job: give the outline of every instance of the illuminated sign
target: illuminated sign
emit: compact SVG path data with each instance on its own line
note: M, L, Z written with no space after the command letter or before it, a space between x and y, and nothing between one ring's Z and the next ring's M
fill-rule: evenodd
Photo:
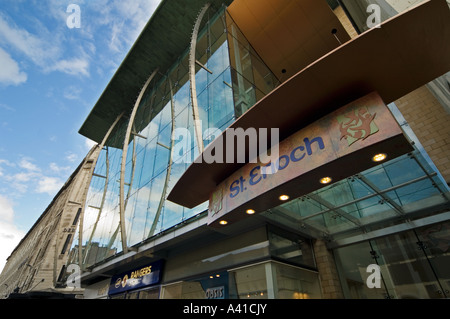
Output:
M110 282L109 293L111 295L127 291L129 290L141 288L152 285L157 284L161 281L162 271L162 266L163 262L161 260L148 265L119 274L112 277Z
M390 159L411 151L412 147L389 110L377 93L373 92L331 113L297 132L281 142L277 159L267 163L248 163L219 184L211 195L209 205L208 224L215 226L226 225L247 215L263 211L281 204L280 200L294 199L318 189L326 184L343 179L378 164L371 159L378 153L386 154Z

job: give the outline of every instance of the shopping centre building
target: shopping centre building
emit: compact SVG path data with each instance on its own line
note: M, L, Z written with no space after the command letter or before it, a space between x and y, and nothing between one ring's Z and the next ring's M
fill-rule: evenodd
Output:
M328 0L163 0L82 125L80 134L98 143L89 156L94 158L83 198L77 199L81 207L66 264L54 270L58 284L84 288L84 298L173 299L284 299L343 298L351 299L410 298L450 298L450 44L450 10L447 0Z

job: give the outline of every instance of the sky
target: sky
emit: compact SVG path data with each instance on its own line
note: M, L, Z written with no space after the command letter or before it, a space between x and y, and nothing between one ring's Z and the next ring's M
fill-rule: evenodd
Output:
M78 133L79 129L161 0L1 0L0 5L0 272L13 250L48 206L61 187L80 163L94 143Z

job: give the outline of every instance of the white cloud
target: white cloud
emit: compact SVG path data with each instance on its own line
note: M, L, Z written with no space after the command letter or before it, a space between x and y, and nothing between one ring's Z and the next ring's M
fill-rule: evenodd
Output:
M28 171L37 172L41 170L27 158L22 158L20 162L19 163L19 167L20 167L27 170Z
M13 218L14 214L14 212L12 204L7 198L0 195L0 220L11 222Z
M32 172L20 172L9 177L7 178L11 181L20 182L18 183L24 182L28 182L33 178L37 176L37 174Z
M78 155L74 153L69 153L65 158L70 162L72 163L78 160Z
M68 172L73 168L69 166L63 166L65 167L60 166L55 163L50 163L49 168L50 166L51 171L58 174L64 174Z
M37 35L29 32L26 29L20 28L0 13L0 44L8 46L32 61L36 65L46 72L59 71L71 75L76 75L89 76L89 62L82 49L80 55L83 57L66 58L62 59L64 46L61 39L63 38L61 33L50 32L43 27L40 28L41 34ZM23 73L21 79L23 82Z
M72 165L63 166L53 162L48 165L48 167L39 167L33 163L31 158L22 157L15 165L6 160L0 160L0 176L3 176L0 180L0 186L4 186L0 190L5 192L9 190L8 194L15 198L21 198L26 192L45 193L54 196L64 184L63 178L69 174L73 169Z
M89 61L85 58L73 58L75 59L67 60L62 60L58 61L48 68L47 69L47 70L52 71L58 71L71 75L78 75L89 76Z
M97 145L97 143L87 138L85 139L85 143L87 150L89 150L96 145Z
M15 226L13 222L14 216L14 212L13 205L10 200L0 194L0 243L1 241L0 250L0 272L6 263L6 260L25 234L24 232L20 230Z
M61 188L64 184L64 182L58 178L52 177L43 176L38 182L38 184L36 190L39 193L46 193L50 195L56 195L56 194Z
M82 93L82 89L79 87L72 85L66 88L65 89L63 95L66 99L73 100L80 99L81 93Z
M20 71L18 63L12 59L10 55L2 49L0 47L0 66L1 64L0 73L0 83L7 85L18 85L26 82L27 78L27 74L21 71Z
M119 0L103 1L98 0L95 4L92 4L91 8L95 13L95 29L103 26L107 26L109 30L105 36L108 47L108 49L116 53L126 53L137 38L145 25L149 20L154 11L161 1L159 0L145 0L123 1Z
M46 61L57 54L57 48L54 46L48 46L38 37L29 33L28 31L19 28L11 22L8 22L4 16L0 15L0 41L9 45L29 58L36 64L41 66L46 64Z
M4 176L4 170L2 166L1 165L10 166L8 167L12 167L16 166L14 164L9 162L8 160L0 159L0 178L2 176Z

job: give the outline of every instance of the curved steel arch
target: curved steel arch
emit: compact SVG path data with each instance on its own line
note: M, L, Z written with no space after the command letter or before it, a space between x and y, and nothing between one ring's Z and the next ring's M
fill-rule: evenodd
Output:
M129 248L127 244L127 239L125 225L125 210L124 187L125 169L128 150L128 145L130 140L130 136L132 132L132 128L134 124L134 121L138 108L146 90L151 82L158 71L156 68L147 80L140 92L138 97L136 101L130 116L124 140L121 165L120 172L120 185L119 208L119 212L120 216L119 223L121 234L121 239L123 252L126 253L128 252Z
M190 46L189 65L190 90L191 94L191 99L193 112L193 116L195 132L196 139L199 152L199 155L203 153L204 146L203 141L201 129L201 122L198 107L197 94L196 90L195 69L196 59L195 55L197 43L198 34L201 22L207 10L210 6L210 3L206 3L201 10L196 20L192 34Z

